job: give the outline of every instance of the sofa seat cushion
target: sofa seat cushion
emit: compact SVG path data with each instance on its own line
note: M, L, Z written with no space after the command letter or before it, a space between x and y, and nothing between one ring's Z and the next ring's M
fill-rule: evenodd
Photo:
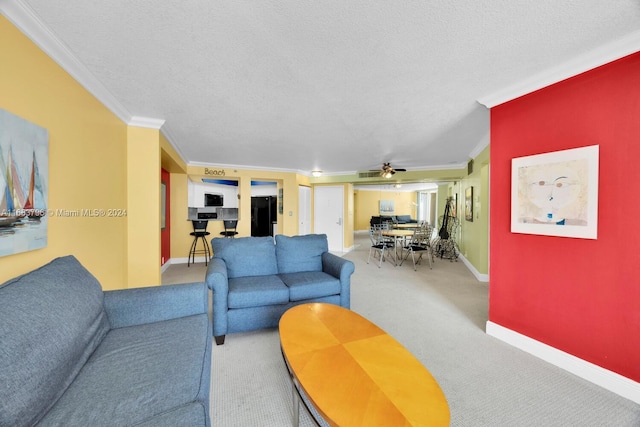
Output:
M341 285L340 280L328 274L321 271L314 271L310 272L302 272L282 274L279 276L282 280L289 288L289 299L292 301L298 301L307 299L339 294L341 290Z
M47 414L40 425L99 426L132 425L147 421L195 402L199 418L204 419L206 415L208 375L204 363L208 346L208 315L202 314L153 323L111 330L84 366L75 380ZM194 418L194 408L190 408L190 418Z
M288 236L280 235L276 235L276 246L277 268L279 274L312 271L322 271L322 254L328 251L328 242L326 234L311 234L309 235Z
M268 275L264 276L257 276L237 277L229 280L228 307L231 309L253 307L277 304L286 304L289 300L289 289L277 275Z
M277 274L276 252L273 237L244 237L231 239L227 238L213 238L211 241L214 257L224 259L227 269L227 274L229 279L238 277L253 276L260 276Z

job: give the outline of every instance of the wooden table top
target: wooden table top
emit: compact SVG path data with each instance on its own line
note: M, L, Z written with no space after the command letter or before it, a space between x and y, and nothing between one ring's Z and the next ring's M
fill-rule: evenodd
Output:
M399 229L417 229L421 227L421 225L416 223L406 223L402 224L394 224L393 227Z
M336 305L320 303L310 303L291 308L282 316L279 326L282 351L296 379L317 410L329 424L336 426L449 426L450 414L446 398L436 381L427 369L407 350L396 340L370 321L355 312Z
M390 229L388 230L382 230L381 234L387 236L402 237L411 236L414 234L414 230L398 229Z

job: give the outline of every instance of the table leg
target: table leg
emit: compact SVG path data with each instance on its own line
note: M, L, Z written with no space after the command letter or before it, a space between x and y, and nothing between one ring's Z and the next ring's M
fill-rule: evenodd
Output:
M294 427L298 427L299 425L299 415L300 401L300 397L296 388L295 381L295 380L292 375L291 380L293 400L293 423Z
M403 253L403 249L406 241L404 236L397 236L395 241L396 267L398 264L398 259L402 260Z
M394 266L397 266L398 264L398 245L399 239L398 241L398 236L393 236L393 258Z

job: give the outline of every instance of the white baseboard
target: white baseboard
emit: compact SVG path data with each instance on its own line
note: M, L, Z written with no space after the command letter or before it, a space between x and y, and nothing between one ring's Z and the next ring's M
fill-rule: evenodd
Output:
M486 327L486 333L509 344L563 369L569 372L634 402L640 404L640 383L634 381L621 375L603 368L536 340L487 320Z
M352 245L352 246L344 248L343 247L343 252L346 253L353 251L355 248L356 247Z
M479 281L488 283L489 281L489 275L480 273L473 265L473 264L466 259L461 253L458 257L472 273L476 278Z
M183 258L172 258L168 260L165 264L165 265L170 264L172 265L177 264L186 264L189 262L189 258ZM201 257L195 257L195 259L192 263L204 263L206 258L203 256L199 256Z
M169 267L172 264L171 259L169 259L162 265L161 266L161 274L165 272Z

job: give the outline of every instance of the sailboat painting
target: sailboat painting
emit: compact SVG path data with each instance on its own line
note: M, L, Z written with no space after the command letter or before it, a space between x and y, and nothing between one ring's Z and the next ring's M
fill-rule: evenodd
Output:
M48 185L48 131L3 109L0 109L0 256L6 256L47 247L47 229L48 219L47 215Z

